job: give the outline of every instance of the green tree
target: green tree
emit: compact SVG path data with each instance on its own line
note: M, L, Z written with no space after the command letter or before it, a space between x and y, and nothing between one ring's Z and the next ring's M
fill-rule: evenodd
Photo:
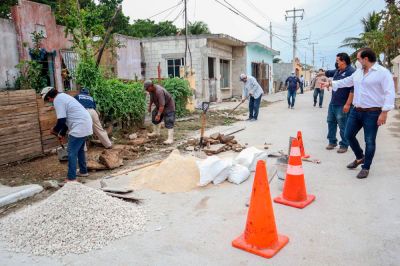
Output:
M399 54L400 50L400 1L386 0L386 8L383 12L383 31L384 39L386 44L384 54L385 56L384 61L387 66L390 67L392 66L392 60Z
M201 21L196 21L194 22L189 22L188 25L188 31L189 35L194 35L207 34L211 33L208 26L205 22ZM182 34L185 34L185 30L184 27L181 31Z
M348 47L353 49L356 51L350 56L354 59L356 58L356 54L355 54L357 50L363 47L370 47L375 50L379 55L382 51L382 46L384 43L382 39L383 35L381 33L381 28L382 14L375 12L369 13L367 17L362 19L361 22L363 25L363 32L357 37L349 37L344 39L342 43L344 44L339 47ZM380 38L379 40L375 38Z

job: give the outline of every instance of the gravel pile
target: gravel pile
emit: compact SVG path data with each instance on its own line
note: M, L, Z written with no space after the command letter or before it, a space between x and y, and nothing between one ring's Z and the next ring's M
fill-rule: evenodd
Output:
M26 208L14 214L8 216L0 220L0 239L6 242L7 246L10 251L30 253L36 255L54 255L61 256L70 253L79 254L104 247L111 241L128 235L139 230L143 230L146 219L144 210L139 206L110 197L101 191L90 188L76 182L67 184L61 189L40 203Z

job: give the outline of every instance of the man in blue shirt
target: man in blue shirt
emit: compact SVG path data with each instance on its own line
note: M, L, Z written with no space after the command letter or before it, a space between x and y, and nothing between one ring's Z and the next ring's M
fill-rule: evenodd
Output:
M300 85L300 81L298 77L295 76L295 72L293 72L292 71L291 76L288 77L285 82L285 86L287 87L288 93L287 98L288 104L288 108L294 109L295 100L296 96L297 86Z
M103 128L100 121L99 116L96 110L96 104L94 100L89 94L89 90L86 88L82 88L79 94L75 96L75 98L89 113L92 119L93 125L93 133L97 136L104 147L108 149L112 147L112 144L109 138L107 133Z
M328 126L328 133L327 137L329 141L329 145L325 148L332 151L337 145L337 137L336 139L337 126L339 126L341 141L339 142L340 148L336 151L339 153L345 153L347 150L349 145L348 141L345 137L345 131L348 115L353 99L353 95L354 87L348 87L346 88L340 88L336 91L332 91L332 95L330 104L329 104L327 120ZM349 55L345 53L340 53L336 55L336 60L337 70L329 70L325 72L326 76L335 80L340 80L350 76L356 71L351 65L351 61Z

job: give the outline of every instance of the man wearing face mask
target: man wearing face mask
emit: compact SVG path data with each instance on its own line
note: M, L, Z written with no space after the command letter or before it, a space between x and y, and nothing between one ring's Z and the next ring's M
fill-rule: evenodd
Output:
M333 150L337 145L337 137L336 139L337 127L339 126L341 140L339 143L340 148L336 151L339 153L345 153L347 150L349 145L347 140L345 137L345 129L347 121L349 111L353 100L354 87L347 87L345 88L340 88L336 91L333 91L331 99L328 110L327 120L328 126L328 133L327 137L329 141L329 145L325 148L328 150ZM340 80L350 76L356 71L351 65L351 61L349 55L345 53L340 53L336 55L336 69L326 71L325 74L328 78L333 78L333 80Z
M385 68L376 63L377 57L373 50L369 48L363 48L357 54L357 60L362 64L362 69L358 69L351 76L341 80L333 81L329 81L322 84L325 87L332 86L334 92L341 88L354 86L354 96L353 103L354 107L350 112L345 131L345 137L348 141L356 157L354 161L346 166L350 169L355 169L362 163L362 169L356 177L360 179L368 177L369 172L376 149L376 139L378 128L386 123L388 112L394 108L395 91L393 78L391 73ZM356 138L357 133L361 130L362 127L364 131L365 147L365 153L361 148L359 143Z
M287 86L288 96L287 94L288 108L294 109L295 100L296 96L296 92L298 87L299 84L300 86L300 81L298 77L295 76L295 72L293 71L291 72L291 76L289 76L285 82L285 86Z

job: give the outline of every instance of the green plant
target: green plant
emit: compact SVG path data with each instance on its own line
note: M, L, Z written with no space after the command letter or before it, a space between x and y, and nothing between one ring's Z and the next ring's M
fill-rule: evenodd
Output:
M176 116L181 117L187 114L188 112L186 108L187 102L188 102L188 98L193 95L188 81L180 78L174 77L176 78L169 78L161 81L161 85L171 94L175 102L176 108Z
M138 82L126 83L116 79L110 79L97 83L96 87L91 89L91 93L97 103L98 109L102 114L104 119L102 120L109 120L119 122L123 128L136 124L142 123L145 114L146 106L145 95L142 83Z
M21 61L16 67L18 68L20 73L18 77L15 82L15 87L18 89L33 89L37 92L40 92L42 88L46 86L47 82L46 78L42 76L42 65L39 63L35 61Z
M85 58L87 59L80 60L75 71L74 71L73 75L77 83L83 87L94 88L96 87L98 83L101 83L103 78L101 70L96 66L96 61L95 63L94 59L89 58Z

